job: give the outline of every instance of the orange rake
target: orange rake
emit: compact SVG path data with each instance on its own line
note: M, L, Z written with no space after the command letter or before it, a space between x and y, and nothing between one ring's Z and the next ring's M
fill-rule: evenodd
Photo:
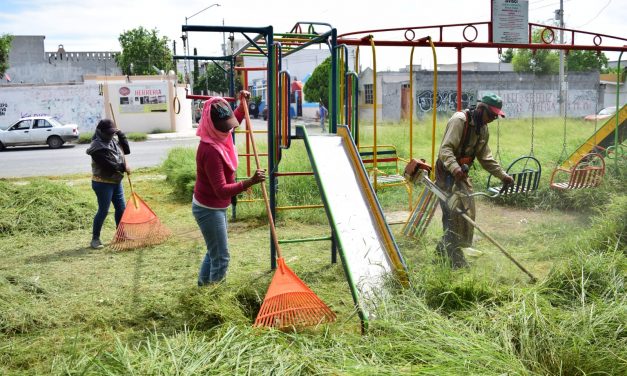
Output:
M322 323L335 321L336 316L322 300L286 265L282 256L270 207L266 188L264 183L260 183L268 217L273 242L276 249L278 268L274 275L254 324L258 327L273 327L278 329L303 327L317 325ZM261 169L260 163L256 147L246 100L242 98L248 136L251 142L256 163L257 169Z
M128 201L126 207L111 243L110 247L117 251L126 250L159 244L165 241L171 235L171 231L161 223L158 217L142 199L134 192L132 182L128 173L127 176L131 193L131 197ZM117 125L111 103L109 103L113 122ZM123 153L125 162L126 158Z
M163 225L157 216L147 204L134 192L130 177L127 175L131 191L131 197L128 202L110 246L116 251L126 250L160 244L165 241L171 235L171 231Z

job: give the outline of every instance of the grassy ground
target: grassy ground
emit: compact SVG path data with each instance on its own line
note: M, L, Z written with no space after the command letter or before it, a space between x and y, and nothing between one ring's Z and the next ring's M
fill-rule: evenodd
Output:
M261 202L238 204L238 219L229 223L231 262L227 282L201 290L194 285L205 246L191 215L189 200L189 162L194 153L177 149L163 168L135 171L134 188L176 235L160 246L126 252L114 252L107 248L95 251L87 248L95 204L88 176L80 175L41 180L35 179L0 181L4 194L0 199L0 248L3 260L0 266L0 374L183 374L373 374L503 374L520 375L627 374L627 325L625 231L627 204L624 174L609 175L603 188L586 192L557 194L546 189L547 173L543 175L542 190L528 198L479 203L478 222L541 280L535 286L486 240L477 236L475 247L483 254L471 260L471 268L453 272L434 262L433 248L441 232L438 215L420 241L401 236L399 225L392 228L409 267L413 286L381 301L371 331L362 336L341 265L331 265L328 241L283 245L287 264L339 315L336 323L291 334L250 327L272 275L269 266L269 234ZM322 210L280 212L278 234L281 239L329 235L329 228ZM561 148L561 121L543 120L536 130L536 153L548 172L555 163ZM320 203L312 177L280 180L279 203ZM528 152L528 123L516 120L506 124L512 130L501 138L501 145L511 157ZM405 209L407 196L402 188L382 190L380 198L387 213ZM283 171L308 169L301 143L285 152ZM569 122L569 151L591 133L593 124ZM386 123L379 134L404 151L405 127ZM427 124L421 124L416 131L417 156L429 150ZM107 219L103 239L113 237L113 220ZM476 183L485 177L475 172Z

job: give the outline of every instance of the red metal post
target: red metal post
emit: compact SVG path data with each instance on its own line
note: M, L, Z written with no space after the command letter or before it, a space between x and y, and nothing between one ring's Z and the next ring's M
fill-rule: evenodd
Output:
M462 109L462 47L460 46L461 47L457 47L457 111L461 111ZM435 103L434 106L436 105Z

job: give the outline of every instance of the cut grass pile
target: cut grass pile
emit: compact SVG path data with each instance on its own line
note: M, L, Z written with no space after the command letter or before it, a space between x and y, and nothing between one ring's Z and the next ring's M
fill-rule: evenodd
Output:
M229 244L231 260L227 282L205 288L196 288L196 276L206 247L191 214L190 201L195 173L194 149L174 149L163 166L168 181L155 177L156 170L135 171L134 186L155 212L176 234L166 242L151 248L119 253L107 249L95 251L87 248L95 202L87 178L71 186L64 183L33 180L22 182L0 181L0 188L13 194L0 197L1 208L22 207L30 202L16 191L31 188L57 195L58 200L29 203L39 216L62 210L53 205L85 204L84 212L63 212L63 220L83 225L42 234L20 225L0 238L3 262L0 266L0 374L177 375L215 374L306 375L328 374L537 375L627 374L627 253L625 245L627 214L624 176L610 176L615 182L587 192L545 193L527 201L480 202L478 222L541 280L534 286L484 239L478 238L475 246L484 253L468 269L452 271L435 262L434 247L441 233L438 214L421 240L404 238L399 227L391 227L410 270L411 289L397 290L377 302L368 333L362 334L341 264L330 264L329 241L283 244L287 264L337 313L338 322L294 333L251 328L273 273L269 271L269 237L263 204L239 202L237 220L229 220ZM323 209L307 211L280 211L277 223L280 240L330 235ZM280 179L279 204L319 203L317 188L312 177ZM282 171L309 169L304 151L296 143L286 152ZM386 212L406 208L404 189L380 191L381 203ZM105 224L103 239L114 233L111 217ZM548 211L554 207L568 208L570 212Z
M38 179L17 184L0 179L0 213L0 237L7 237L19 233L23 234L46 235L86 228L90 227L96 207L93 199L88 192L78 191L62 182L54 182L43 179Z

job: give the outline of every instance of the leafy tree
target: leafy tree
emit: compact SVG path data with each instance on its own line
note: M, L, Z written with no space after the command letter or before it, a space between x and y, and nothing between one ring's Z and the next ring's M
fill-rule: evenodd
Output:
M502 63L511 63L514 55L514 51L512 48L508 48L501 54L500 59Z
M593 51L578 51L572 51L568 54L567 59L567 68L569 72L578 71L589 71L594 70L601 71L608 66L608 60L607 56L603 53L599 54Z
M305 84L303 90L306 102L315 102L322 101L325 107L329 108L329 86L331 67L331 57L329 57L317 66Z
M512 62L514 71L519 72L535 72L541 74L556 74L559 70L559 52L547 50L536 50L535 55L530 49L518 49L513 52ZM605 54L598 54L593 51L570 51L566 57L567 70L571 72L576 71L582 71L601 70L607 66L608 60ZM532 41L538 44L541 40L541 30L535 30L532 36ZM502 61L505 61L503 57L507 52L502 57Z
M513 56L511 61L515 72L534 72L540 74L556 74L559 70L559 56L558 52L544 49L537 49L534 54L530 49L518 49L513 52ZM541 43L541 30L535 30L532 35L532 41L535 43Z
M535 55L530 49L520 49L514 53L512 60L513 70L516 72L534 72L540 74L556 74L559 70L559 56L556 52L548 50L536 50Z
M139 28L133 29L120 34L119 40L122 50L120 54L116 55L116 61L121 68L124 74L148 75L157 73L158 69L167 72L173 68L172 55L168 47L168 38L158 36L158 29L148 30L140 26Z
M9 68L9 54L11 47L11 43L13 38L10 34L5 34L0 37L0 76L4 74Z
M203 90L206 92L211 91L226 94L229 90L229 84L228 75L218 66L214 63L209 63L205 72L197 77L199 78L194 83L194 92L200 92Z

